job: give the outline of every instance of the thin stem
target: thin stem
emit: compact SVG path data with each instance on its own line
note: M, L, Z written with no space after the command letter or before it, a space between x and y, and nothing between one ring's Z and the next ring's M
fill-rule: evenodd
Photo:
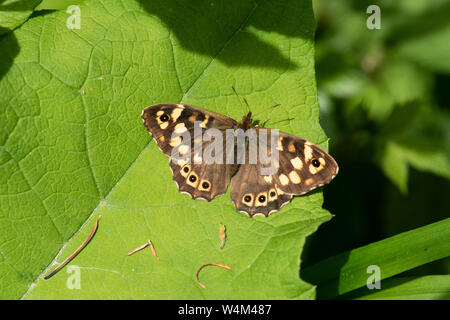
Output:
M94 235L97 229L99 220L100 220L101 216L99 216L92 229L90 233L84 242L67 258L59 265L52 271L47 275L43 278L46 279L46 280L50 278L55 274L74 258L75 258L82 249L87 245Z
M206 286L199 281L199 277L198 276L200 271L206 266L207 266L211 265L220 267L224 268L228 270L231 270L231 267L228 266L223 264L217 263L207 263L202 265L197 269L196 276L196 280L199 285L203 288L206 288Z
M135 252L139 251L143 249L149 245L148 241L147 243L146 243L131 251L127 254L129 256L135 253Z

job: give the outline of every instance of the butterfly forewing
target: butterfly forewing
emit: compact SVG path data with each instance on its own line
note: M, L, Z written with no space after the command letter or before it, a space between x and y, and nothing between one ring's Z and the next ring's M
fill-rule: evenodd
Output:
M224 132L222 136L226 137L225 130L233 127L237 121L220 114L186 105L178 104L159 104L144 109L142 116L146 128L152 134L160 149L170 157L170 165L173 175L173 179L176 183L180 192L185 193L195 199L211 200L217 196L225 193L230 182L231 177L237 169L237 165L229 165L213 163L209 164L204 162L202 156L206 147L213 141L202 141L199 149L195 148L195 142L199 139L204 137L205 131L209 128L215 128ZM188 141L184 141L183 135L186 131L189 135ZM194 124L198 124L195 131Z

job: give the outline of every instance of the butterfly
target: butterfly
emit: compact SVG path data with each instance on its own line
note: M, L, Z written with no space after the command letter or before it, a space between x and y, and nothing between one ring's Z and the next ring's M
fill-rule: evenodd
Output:
M142 111L142 118L145 127L153 137L160 150L174 160L174 153L182 157L175 161L170 161L173 178L180 192L188 194L191 198L209 201L226 192L231 181L230 196L238 212L246 213L251 217L258 215L268 216L272 213L280 210L282 206L290 202L293 195L301 195L330 182L338 174L338 165L330 155L318 146L302 138L273 129L254 126L250 112L238 121L224 115L200 108L183 104L166 103L149 106ZM278 153L278 158L269 164L276 167L276 173L261 174L263 168L270 168L267 163L249 161L251 155L248 135L245 139L244 150L244 161L237 161L239 147L236 141L231 142L232 148L219 155L220 160L224 160L231 152L233 161L220 161L212 162L202 161L202 152L207 152L217 139L200 139L210 131L224 135L221 143L225 144L229 130L236 132L247 132L254 131L257 137L262 137L262 132L266 132L266 149L269 155ZM184 137L191 137L190 141L185 141ZM272 135L278 141L273 141Z

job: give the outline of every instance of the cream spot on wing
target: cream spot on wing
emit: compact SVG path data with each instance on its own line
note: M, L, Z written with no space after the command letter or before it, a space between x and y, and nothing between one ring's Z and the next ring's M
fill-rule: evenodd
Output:
M264 176L264 180L268 183L270 183L268 184L272 183L272 176Z
M202 163L202 158L197 152L195 155L194 153L194 157L193 159L194 163L198 164L201 163Z
M184 105L180 104L177 104L177 107L183 109L184 109Z
M169 124L168 120L167 122L163 122L160 124L160 128L162 129L166 129L168 126Z
M324 157L323 159L322 157L318 159L322 166L324 166L326 162L325 163Z
M188 145L181 145L179 148L179 153L182 155L186 154L189 150L190 149Z
M187 184L195 188L197 187L199 181L198 176L195 172L192 171L187 178L186 181Z
M171 139L169 143L170 146L175 147L179 145L180 143L181 145L182 140L180 136L177 137L172 139Z
M183 166L188 162L187 159L178 159L176 163L180 166Z
M290 160L291 163L294 168L298 170L302 169L303 165L303 163L299 157L295 157L295 158Z
M167 114L168 120L166 121L161 121L160 117L165 113L165 112L161 110L156 113L157 117L156 118L157 122L161 129L166 129L168 127L170 118Z
M183 108L176 108L172 111L171 115L173 123L174 122L178 119L181 114L183 110Z
M200 127L205 128L206 128L206 124L207 124L209 119L209 115L205 115L205 119L201 122Z
M279 177L280 181L283 186L285 186L289 184L289 179L286 175L282 174Z
M317 169L311 164L309 167L309 172L310 170L311 174L316 174L317 173Z
M308 186L312 184L313 180L312 178L308 178L305 182L307 186L308 184Z
M288 146L288 151L291 152L295 152L296 150L296 149L293 142L290 142Z
M176 133L182 133L186 131L187 131L187 129L184 123L180 123L175 126L174 131Z
M162 143L163 142L165 141L165 137L164 136L160 136L159 139Z
M271 188L273 189L270 189L269 194L268 192L269 201L272 201L276 199L277 198L277 194L275 189Z
M278 160L274 160L273 163L275 166L275 167L279 168L280 167L279 162Z
M279 137L278 142L277 148L279 151L283 151L282 140L284 139L281 137Z
M305 143L304 156L305 154L305 161L308 162L313 156L313 149L307 144L309 143Z
M262 213L256 212L258 213L256 213L252 216L261 216L265 217L266 215Z
M299 176L295 171L291 171L289 174L289 179L290 179L292 183L297 184L298 184L302 181L301 180Z
M248 206L252 206L253 204L253 195L248 193L249 194L245 194L242 198L242 202ZM247 198L248 197L250 198ZM249 201L246 201L247 200Z
M189 173L191 170L191 166L189 164L185 164L187 165L184 165L180 171L180 173L183 177L187 177Z
M278 195L281 195L285 193L280 189L279 189L277 185L275 185L276 191Z
M262 206L266 205L267 201L267 194L266 192L262 192L258 194L255 199L255 206ZM260 199L261 195L262 196L264 200L265 201L259 201L263 199Z
M187 119L191 122L194 123L196 119L196 115L194 114L193 114Z
M199 188L197 188L201 191L210 191L211 187L211 183L207 180L203 179L203 181L202 179L199 185Z

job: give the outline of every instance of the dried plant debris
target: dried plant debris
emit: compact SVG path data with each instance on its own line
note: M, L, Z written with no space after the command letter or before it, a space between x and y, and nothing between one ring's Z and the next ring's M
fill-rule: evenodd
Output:
M224 224L220 223L219 230L219 234L221 242L220 249L224 249L223 248L225 244L226 238L226 228Z
M157 254L152 242L150 241L152 240L148 240L147 242L142 245L131 251L127 254L129 256L149 246L154 257L158 260L160 260L160 259Z
M147 241L146 243L129 252L128 253L127 255L129 256L143 249L148 246L149 246L149 244Z
M152 252L152 253L157 260L161 260L160 259L157 254L152 242L149 240L148 239L148 243Z
M54 275L68 263L77 256L80 251L88 244L93 237L96 232L98 225L99 219L100 221L101 216L99 216L96 221L90 233L84 242L67 258L59 265L52 271L47 275L43 278L45 279L49 279Z
M227 269L227 270L231 270L231 267L228 266L220 263L207 263L202 265L197 269L196 276L196 281L202 288L206 288L206 286L199 281L199 276L198 278L199 273L204 267L212 265L212 266L216 266Z

